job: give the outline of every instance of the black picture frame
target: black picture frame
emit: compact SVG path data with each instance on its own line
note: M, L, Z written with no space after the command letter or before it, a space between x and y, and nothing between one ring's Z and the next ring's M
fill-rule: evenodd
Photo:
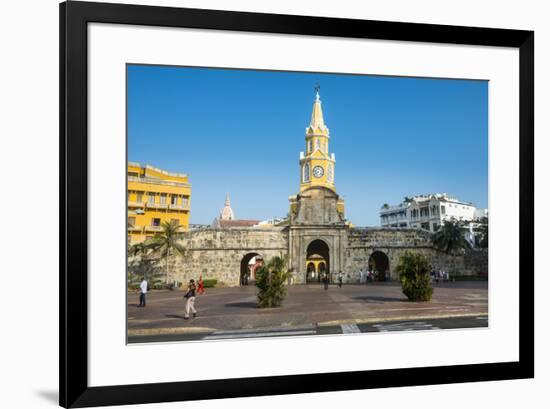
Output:
M534 378L534 31L452 26L238 12L70 1L60 4L60 258L60 375L59 379L60 405L64 407L83 407L299 393L527 378ZM88 387L87 253L88 179L87 162L87 24L93 22L149 26L178 27L270 33L393 40L419 42L511 47L519 50L520 105L519 109L520 211L520 267L519 298L520 302L519 361L447 366L280 376L94 387Z

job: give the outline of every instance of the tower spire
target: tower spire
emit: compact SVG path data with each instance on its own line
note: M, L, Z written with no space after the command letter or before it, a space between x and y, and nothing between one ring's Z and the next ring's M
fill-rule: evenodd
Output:
M320 131L324 133L327 129L324 122L323 114L321 105L320 92L320 86L316 84L315 89L315 99L312 112L310 124L309 128L313 131Z
M227 192L225 201L223 209L220 212L220 219L223 220L234 220L235 218L234 213L231 207L230 202L229 193Z

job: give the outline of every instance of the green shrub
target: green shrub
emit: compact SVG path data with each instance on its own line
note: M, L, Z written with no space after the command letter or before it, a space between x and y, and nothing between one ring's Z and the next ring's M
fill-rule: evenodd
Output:
M431 278L429 274L431 270L431 266L427 258L421 254L410 252L406 252L400 259L397 269L402 286L402 291L410 301L428 301L431 299L433 292L433 288L431 284Z
M286 297L287 291L285 284L289 277L290 273L286 271L285 265L286 265L285 259L277 256L269 260L268 264L261 267L256 271L256 285L259 289L258 296L258 303L259 307L266 308L278 307L281 306L284 299Z
M215 287L218 281L217 279L205 279L203 280L204 288L211 288Z

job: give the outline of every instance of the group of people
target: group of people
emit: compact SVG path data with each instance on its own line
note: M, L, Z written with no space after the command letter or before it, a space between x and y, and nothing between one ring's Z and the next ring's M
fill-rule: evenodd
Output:
M445 271L440 270L434 271L436 270L432 270L430 273L432 280L433 281L437 283L439 283L441 281L449 281L449 273Z
M321 280L323 283L325 291L326 289L327 291L329 286L330 280L330 276L327 272L323 272L321 276ZM337 286L338 288L342 288L343 284L343 280L344 276L342 272L339 272L337 276Z
M360 269L359 274L360 279L360 283L367 283L379 280L379 272L373 269L369 269L366 271L362 271L364 270Z
M195 307L195 303L196 295L201 294L205 294L204 283L202 275L199 278L197 285L194 279L191 279L188 284L186 291L184 295L185 305L185 312L184 319L187 320L190 318L190 314L192 313L193 318L196 318L197 312ZM149 290L149 286L146 277L143 277L139 287L140 287L140 294L138 307L146 307L146 296Z

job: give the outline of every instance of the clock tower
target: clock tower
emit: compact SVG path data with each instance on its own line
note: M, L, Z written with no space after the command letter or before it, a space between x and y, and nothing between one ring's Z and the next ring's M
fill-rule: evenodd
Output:
M335 154L329 152L329 129L326 125L324 120L318 86L317 87L310 123L305 132L306 151L300 153L300 187L299 194L290 197L290 225L341 225L345 224L343 199L337 194L335 186Z
M290 206L289 219L289 267L292 271L299 272L305 282L319 282L320 278L327 275L333 279L337 273L344 270L345 260L344 250L347 242L347 233L349 226L344 216L344 200L337 194L335 186L335 156L329 150L329 130L324 121L318 86L316 92L310 123L305 132L306 151L300 153L300 189L298 194L289 197Z
M313 107L310 123L305 132L306 151L300 153L300 168L301 172L300 187L300 193L311 187L316 186L324 187L329 189L335 191L334 177L335 173L335 158L334 154L329 153L329 141L330 137L329 130L324 121L319 91L319 87L316 87L316 95Z

